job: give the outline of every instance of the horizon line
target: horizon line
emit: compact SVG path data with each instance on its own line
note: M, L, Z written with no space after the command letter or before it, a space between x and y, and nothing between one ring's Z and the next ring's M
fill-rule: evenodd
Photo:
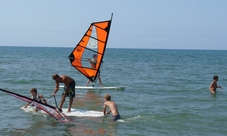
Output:
M221 51L219 50L225 50L223 51L227 50L227 49L201 49L185 48L139 48L131 47L133 48L125 47L122 48L118 47L105 47L108 49L144 49L159 50L217 50ZM0 47L29 47L40 48L38 47L43 48L74 48L76 47L66 46L30 46L32 45L28 46L24 45L25 46L19 45L0 45Z

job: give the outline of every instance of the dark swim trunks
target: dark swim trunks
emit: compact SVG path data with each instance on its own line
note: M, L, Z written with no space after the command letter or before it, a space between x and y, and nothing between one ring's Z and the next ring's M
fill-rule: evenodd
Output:
M119 119L121 119L120 115L115 115L117 116L113 116L112 119L114 122L118 120Z
M66 97L73 98L75 97L75 86L76 84L74 80L69 86L69 89L67 95L66 93ZM66 86L64 86L64 90L62 94L63 95L64 95L66 90Z

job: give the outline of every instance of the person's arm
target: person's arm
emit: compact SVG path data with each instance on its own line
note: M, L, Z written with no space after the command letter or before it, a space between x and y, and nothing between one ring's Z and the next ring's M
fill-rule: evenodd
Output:
M91 63L92 63L91 58L88 58L88 62Z
M26 107L31 103L27 103L24 107L24 108L28 108Z
M43 100L44 103L47 104L46 100L42 95L41 93L40 95L40 99Z
M221 86L218 86L218 88L223 89Z
M70 86L66 86L65 93L66 91L66 95L67 94L70 88L68 87Z
M52 95L55 96L55 95L59 89L59 82L56 82L56 86L55 90Z
M110 114L111 111L107 111L109 112L106 112L106 114Z
M104 102L104 106L103 111L104 115L109 114L111 111L106 112L107 106Z
M28 108L26 107L32 102L28 102L24 107L24 108ZM30 98L33 99L33 97Z
M106 104L104 102L103 114L106 115Z
M106 112L107 106L104 102L103 114L105 115L110 113L111 111Z

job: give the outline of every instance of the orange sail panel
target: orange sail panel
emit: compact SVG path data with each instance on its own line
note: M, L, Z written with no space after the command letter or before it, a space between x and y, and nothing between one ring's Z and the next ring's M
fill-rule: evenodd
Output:
M100 69L105 51L108 39L111 24L113 13L110 20L98 22L93 22L88 29L80 41L76 46L72 52L68 57L70 61L72 66L74 67L91 81L94 82Z

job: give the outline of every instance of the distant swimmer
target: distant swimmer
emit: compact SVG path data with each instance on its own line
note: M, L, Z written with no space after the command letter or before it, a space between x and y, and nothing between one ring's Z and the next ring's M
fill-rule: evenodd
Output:
M91 64L91 68L94 69L96 69L97 60L97 56L98 55L94 54L92 59L90 58L88 58L89 63ZM98 79L101 87L102 87L102 82L100 76L100 71L98 71L97 76ZM86 86L87 88L88 84L89 86L90 80L88 80Z
M64 85L64 90L62 94L62 98L60 104L59 110L62 111L62 107L65 101L65 98L68 97L69 97L70 101L69 99L69 104L68 111L66 112L70 112L71 111L71 107L73 102L73 98L75 97L75 84L76 84L74 80L75 79L73 79L70 77L66 75L62 75L60 76L57 74L53 74L52 78L53 78L54 81L55 79L56 85L55 89L52 95L53 95L54 97L57 92L59 88L59 83L64 83L65 87Z
M104 101L104 106L103 111L104 115L109 114L111 111L112 114L112 118L113 116L112 120L115 121L116 121L121 118L119 113L118 110L116 103L113 101L111 101L111 96L109 94L105 94L104 97L105 103ZM109 109L109 110L107 113L106 110L107 106Z
M214 77L213 75L213 80L210 85L209 89L211 93L215 94L216 93L216 89L219 88L224 89L222 87L217 85L218 77L216 74Z

